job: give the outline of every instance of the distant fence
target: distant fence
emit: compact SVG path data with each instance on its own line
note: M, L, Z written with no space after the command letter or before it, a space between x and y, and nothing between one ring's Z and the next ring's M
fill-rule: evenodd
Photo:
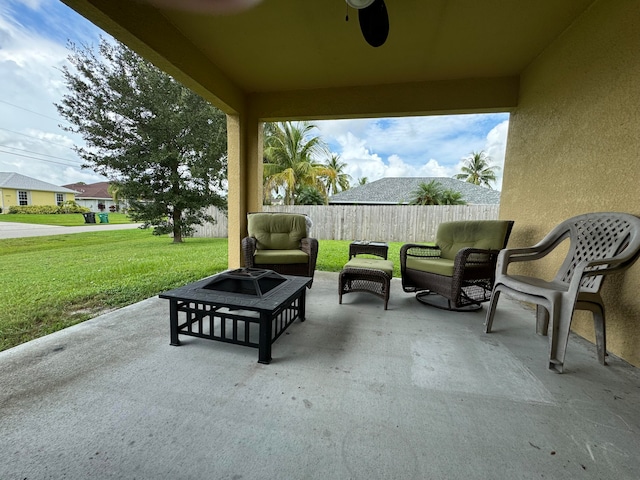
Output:
M264 206L262 211L271 212L304 213L313 220L311 235L317 239L416 242L433 241L437 227L440 223L447 221L472 220L491 220L498 219L499 205L426 206L406 205L322 205L318 206ZM211 209L210 213L216 220L216 224L196 228L196 237L226 237L228 225L226 216L215 209Z

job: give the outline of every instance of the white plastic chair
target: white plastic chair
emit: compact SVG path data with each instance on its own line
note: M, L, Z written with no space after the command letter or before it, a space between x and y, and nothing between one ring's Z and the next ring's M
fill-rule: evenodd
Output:
M596 341L599 361L604 365L606 352L605 319L604 305L600 292L605 275L627 269L635 262L640 254L640 218L630 214L611 212L601 212L581 215L569 219L556 226L540 243L528 248L503 249L498 256L495 282L486 318L485 328L486 334L491 332L496 307L501 291L516 299L537 304L537 333L550 335L549 369L562 373L572 318L575 309L588 310L593 313L596 336ZM553 280L547 281L538 278L507 274L510 263L537 260L547 255L567 238L571 243L565 259Z

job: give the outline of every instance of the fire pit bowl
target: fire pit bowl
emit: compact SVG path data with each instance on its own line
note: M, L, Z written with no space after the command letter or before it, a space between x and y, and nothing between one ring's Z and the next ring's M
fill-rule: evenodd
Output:
M283 276L271 270L251 268L241 268L234 270L220 273L208 283L202 287L204 289L228 293L243 295L248 295L260 298L268 294L282 284L287 281Z

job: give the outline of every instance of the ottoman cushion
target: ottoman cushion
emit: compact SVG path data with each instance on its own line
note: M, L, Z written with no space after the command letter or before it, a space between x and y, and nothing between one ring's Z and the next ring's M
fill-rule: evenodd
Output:
M384 272L391 277L393 276L393 262L388 260L379 259L365 258L355 257L345 264L344 268L354 268L367 269L380 270Z

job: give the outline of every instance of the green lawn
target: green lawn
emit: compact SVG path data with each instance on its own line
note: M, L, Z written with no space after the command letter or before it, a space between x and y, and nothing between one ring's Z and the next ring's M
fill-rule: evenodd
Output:
M74 214L0 214L0 222L9 222L24 223L59 226L72 226L93 225L95 224L85 224L84 217L81 213ZM130 219L124 213L118 213L104 212L108 214L108 223L117 224L121 224L132 223ZM96 213L96 222L101 221ZM99 226L101 223L96 223L95 226Z
M0 298L0 351L91 318L105 311L122 307L156 295L161 292L227 269L227 238L189 238L182 244L175 244L166 236L153 236L149 230L132 229L120 231L102 231L65 235L0 240L0 282L3 292ZM317 270L338 272L348 260L349 241L320 240ZM402 243L390 243L389 248L389 259L394 261L396 269L394 276L399 276L399 250Z

